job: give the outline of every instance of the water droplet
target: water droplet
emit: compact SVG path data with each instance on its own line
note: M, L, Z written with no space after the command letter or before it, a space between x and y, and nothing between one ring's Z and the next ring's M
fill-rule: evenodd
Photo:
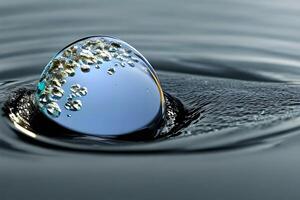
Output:
M107 71L107 72L109 75L113 75L115 73L115 69L113 68L109 68Z
M76 92L76 95L79 96L86 96L88 92L88 91L86 87L83 87L79 89L80 90Z
M51 80L51 84L55 86L60 87L62 86L62 82L60 81L56 78L55 78Z
M80 110L82 106L82 102L79 100L72 100L68 101L65 105L65 108L68 110L74 111L78 111Z
M88 92L88 89L86 87L82 87L78 84L75 84L70 87L70 91L72 92L71 96L68 98L72 98L71 99L77 96L79 97L86 96Z
M71 92L75 93L82 87L78 84L75 84L71 86L70 89Z
M39 96L39 103L44 104L48 102L48 98L46 94L43 94Z
M81 67L81 71L84 72L89 72L90 70L90 66L88 65L82 65Z
M68 75L70 76L74 76L75 74L75 70L72 68L67 69L65 70Z
M121 44L116 42L112 42L111 45L112 46L118 48L120 48L122 45Z
M99 55L104 61L107 61L111 60L111 55L109 54L107 53L109 52L101 51Z
M124 67L126 66L126 63L125 62L121 62L121 66Z
M47 103L46 107L48 114L56 118L60 116L61 110L58 104L54 102L52 102L48 104Z
M128 64L132 67L136 66L135 65L132 61L128 61Z
M110 137L130 135L136 133L154 136L158 129L164 118L164 98L162 90L155 72L151 66L138 51L125 42L114 38L98 36L82 39L68 46L57 54L54 59L49 62L45 69L37 86L37 91L35 95L37 104L42 114L59 126L86 135L101 136ZM112 78L106 75L114 75L118 69L118 74ZM149 70L142 72L145 67ZM129 68L124 66L132 66Z
M131 61L138 62L138 58L132 56L131 58L133 60Z
M52 90L52 98L57 99L59 99L63 96L64 92L62 88L55 86L54 86Z

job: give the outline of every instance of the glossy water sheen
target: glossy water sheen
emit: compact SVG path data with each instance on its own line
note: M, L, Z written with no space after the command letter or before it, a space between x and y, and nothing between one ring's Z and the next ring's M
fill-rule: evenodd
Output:
M41 111L51 120L65 128L83 134L98 136L114 136L123 135L146 130L151 134L151 131L157 132L164 117L164 99L161 87L157 77L153 69L146 59L136 50L128 44L116 38L96 36L82 39L67 46L54 57L46 67L37 86L36 101Z
M0 2L0 103L6 102L9 95L19 88L35 89L42 69L54 54L65 45L86 36L102 34L115 36L137 48L156 69L164 91L178 98L186 109L180 121L173 130L175 137L167 140L127 146L101 146L101 151L93 152L71 150L25 140L9 127L4 116L0 121L0 200L23 199L37 200L70 199L129 199L134 200L173 199L241 199L245 200L268 199L276 200L289 199L299 199L300 131L300 85L300 3L296 0L266 0L262 1L244 0L201 0L173 1L149 0L104 1L89 0L82 2L78 0L66 1L9 0Z

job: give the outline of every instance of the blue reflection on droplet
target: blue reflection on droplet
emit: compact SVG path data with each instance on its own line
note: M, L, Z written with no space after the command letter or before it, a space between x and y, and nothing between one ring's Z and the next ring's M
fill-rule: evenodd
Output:
M141 131L147 130L151 127L158 128L159 124L163 119L164 113L164 99L161 87L156 74L147 60L135 49L125 42L115 38L104 36L95 36L82 39L75 42L66 47L55 56L48 64L43 72L40 80L37 86L37 91L35 97L36 102L41 112L48 118L64 128L87 135L112 137L119 136Z

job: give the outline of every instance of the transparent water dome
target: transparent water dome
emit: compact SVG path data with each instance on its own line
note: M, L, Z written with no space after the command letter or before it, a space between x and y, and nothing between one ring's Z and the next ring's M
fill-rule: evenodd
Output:
M37 86L37 90L35 96L35 102L42 114L54 124L66 129L85 135L98 136L112 138L134 134L155 134L158 130L164 120L165 104L164 96L157 76L154 70L147 60L135 49L125 42L115 38L106 36L94 36L79 40L69 45L59 52L47 65L42 74Z

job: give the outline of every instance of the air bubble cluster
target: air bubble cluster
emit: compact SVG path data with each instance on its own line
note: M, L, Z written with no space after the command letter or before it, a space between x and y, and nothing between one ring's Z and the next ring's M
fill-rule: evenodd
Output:
M48 114L54 117L59 117L61 112L61 107L55 102L62 98L65 94L63 87L69 77L73 77L78 73L86 73L90 72L92 67L96 69L100 69L102 64L111 60L114 59L116 63L115 66L118 64L123 67L127 66L134 67L139 61L136 57L132 55L132 49L124 49L120 43L116 42L110 42L103 38L95 38L91 38L81 42L72 45L62 51L49 63L46 69L47 73L44 73L37 87L38 93L38 102L41 107L47 109ZM79 84L73 84L70 89L71 93L65 104L65 108L72 111L77 111L81 109L82 105L81 100L73 99L76 97L81 97L87 95L87 87L80 87ZM112 75L117 71L112 67L107 70L107 75ZM77 68L81 70L78 72Z

